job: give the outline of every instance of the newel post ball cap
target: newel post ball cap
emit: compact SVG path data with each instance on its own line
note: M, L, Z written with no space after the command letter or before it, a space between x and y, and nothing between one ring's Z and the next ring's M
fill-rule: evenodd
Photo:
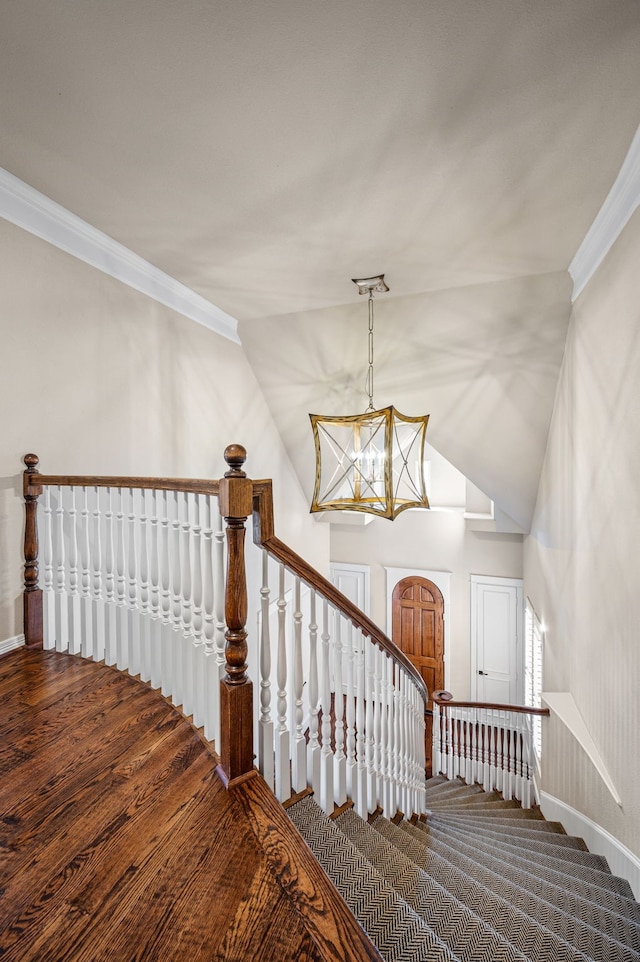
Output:
M36 468L39 463L39 459L38 456L32 453L29 453L24 456L23 461L27 467L27 468L32 469Z
M245 472L241 469L246 460L247 454L246 449L241 444L230 444L225 449L224 454L224 458L230 469L229 471L225 473L225 477L246 477Z

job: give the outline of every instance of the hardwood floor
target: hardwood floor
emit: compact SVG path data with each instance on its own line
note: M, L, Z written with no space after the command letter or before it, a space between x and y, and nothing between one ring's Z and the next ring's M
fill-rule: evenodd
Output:
M317 936L311 937L238 804L238 789L227 793L215 772L216 759L191 727L157 692L112 669L63 654L22 649L0 657L0 959L24 962L142 962L198 962L202 960L298 960L312 962L327 957Z

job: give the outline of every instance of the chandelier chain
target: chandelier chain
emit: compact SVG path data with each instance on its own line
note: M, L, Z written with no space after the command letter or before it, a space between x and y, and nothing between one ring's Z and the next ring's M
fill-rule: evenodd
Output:
M374 379L374 327L373 304L373 291L370 289L368 304L369 312L368 335L368 362L369 364L366 385L369 401L367 412L375 410L373 401Z

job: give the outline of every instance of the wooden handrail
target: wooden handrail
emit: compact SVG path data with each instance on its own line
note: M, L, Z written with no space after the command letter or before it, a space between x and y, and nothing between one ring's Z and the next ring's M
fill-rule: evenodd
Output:
M407 675L411 677L423 700L425 708L429 699L428 689L422 677L405 653L365 614L345 595L274 534L272 489L270 481L258 481L254 483L253 521L253 538L256 545L266 548L272 556L319 593L338 609L375 644L402 666Z
M454 707L508 711L525 714L530 714L540 716L549 716L550 712L548 708L538 708L527 706L508 704L483 702L460 700L454 700L450 692L444 690L440 690L432 693L432 699L434 703L446 707Z
M38 486L53 486L102 487L133 489L162 490L204 494L217 496L219 491L219 481L203 479L176 479L152 477L99 476L83 475L76 476L66 475L43 475L36 472L33 476L37 479Z

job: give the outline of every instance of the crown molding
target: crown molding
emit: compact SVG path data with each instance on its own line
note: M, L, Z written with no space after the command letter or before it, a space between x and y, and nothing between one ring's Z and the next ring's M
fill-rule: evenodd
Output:
M597 269L637 208L640 203L640 128L638 128L619 173L608 195L568 268L574 284L572 300L575 301Z
M206 299L63 207L0 167L0 217L10 222L192 320L239 344L236 320Z

